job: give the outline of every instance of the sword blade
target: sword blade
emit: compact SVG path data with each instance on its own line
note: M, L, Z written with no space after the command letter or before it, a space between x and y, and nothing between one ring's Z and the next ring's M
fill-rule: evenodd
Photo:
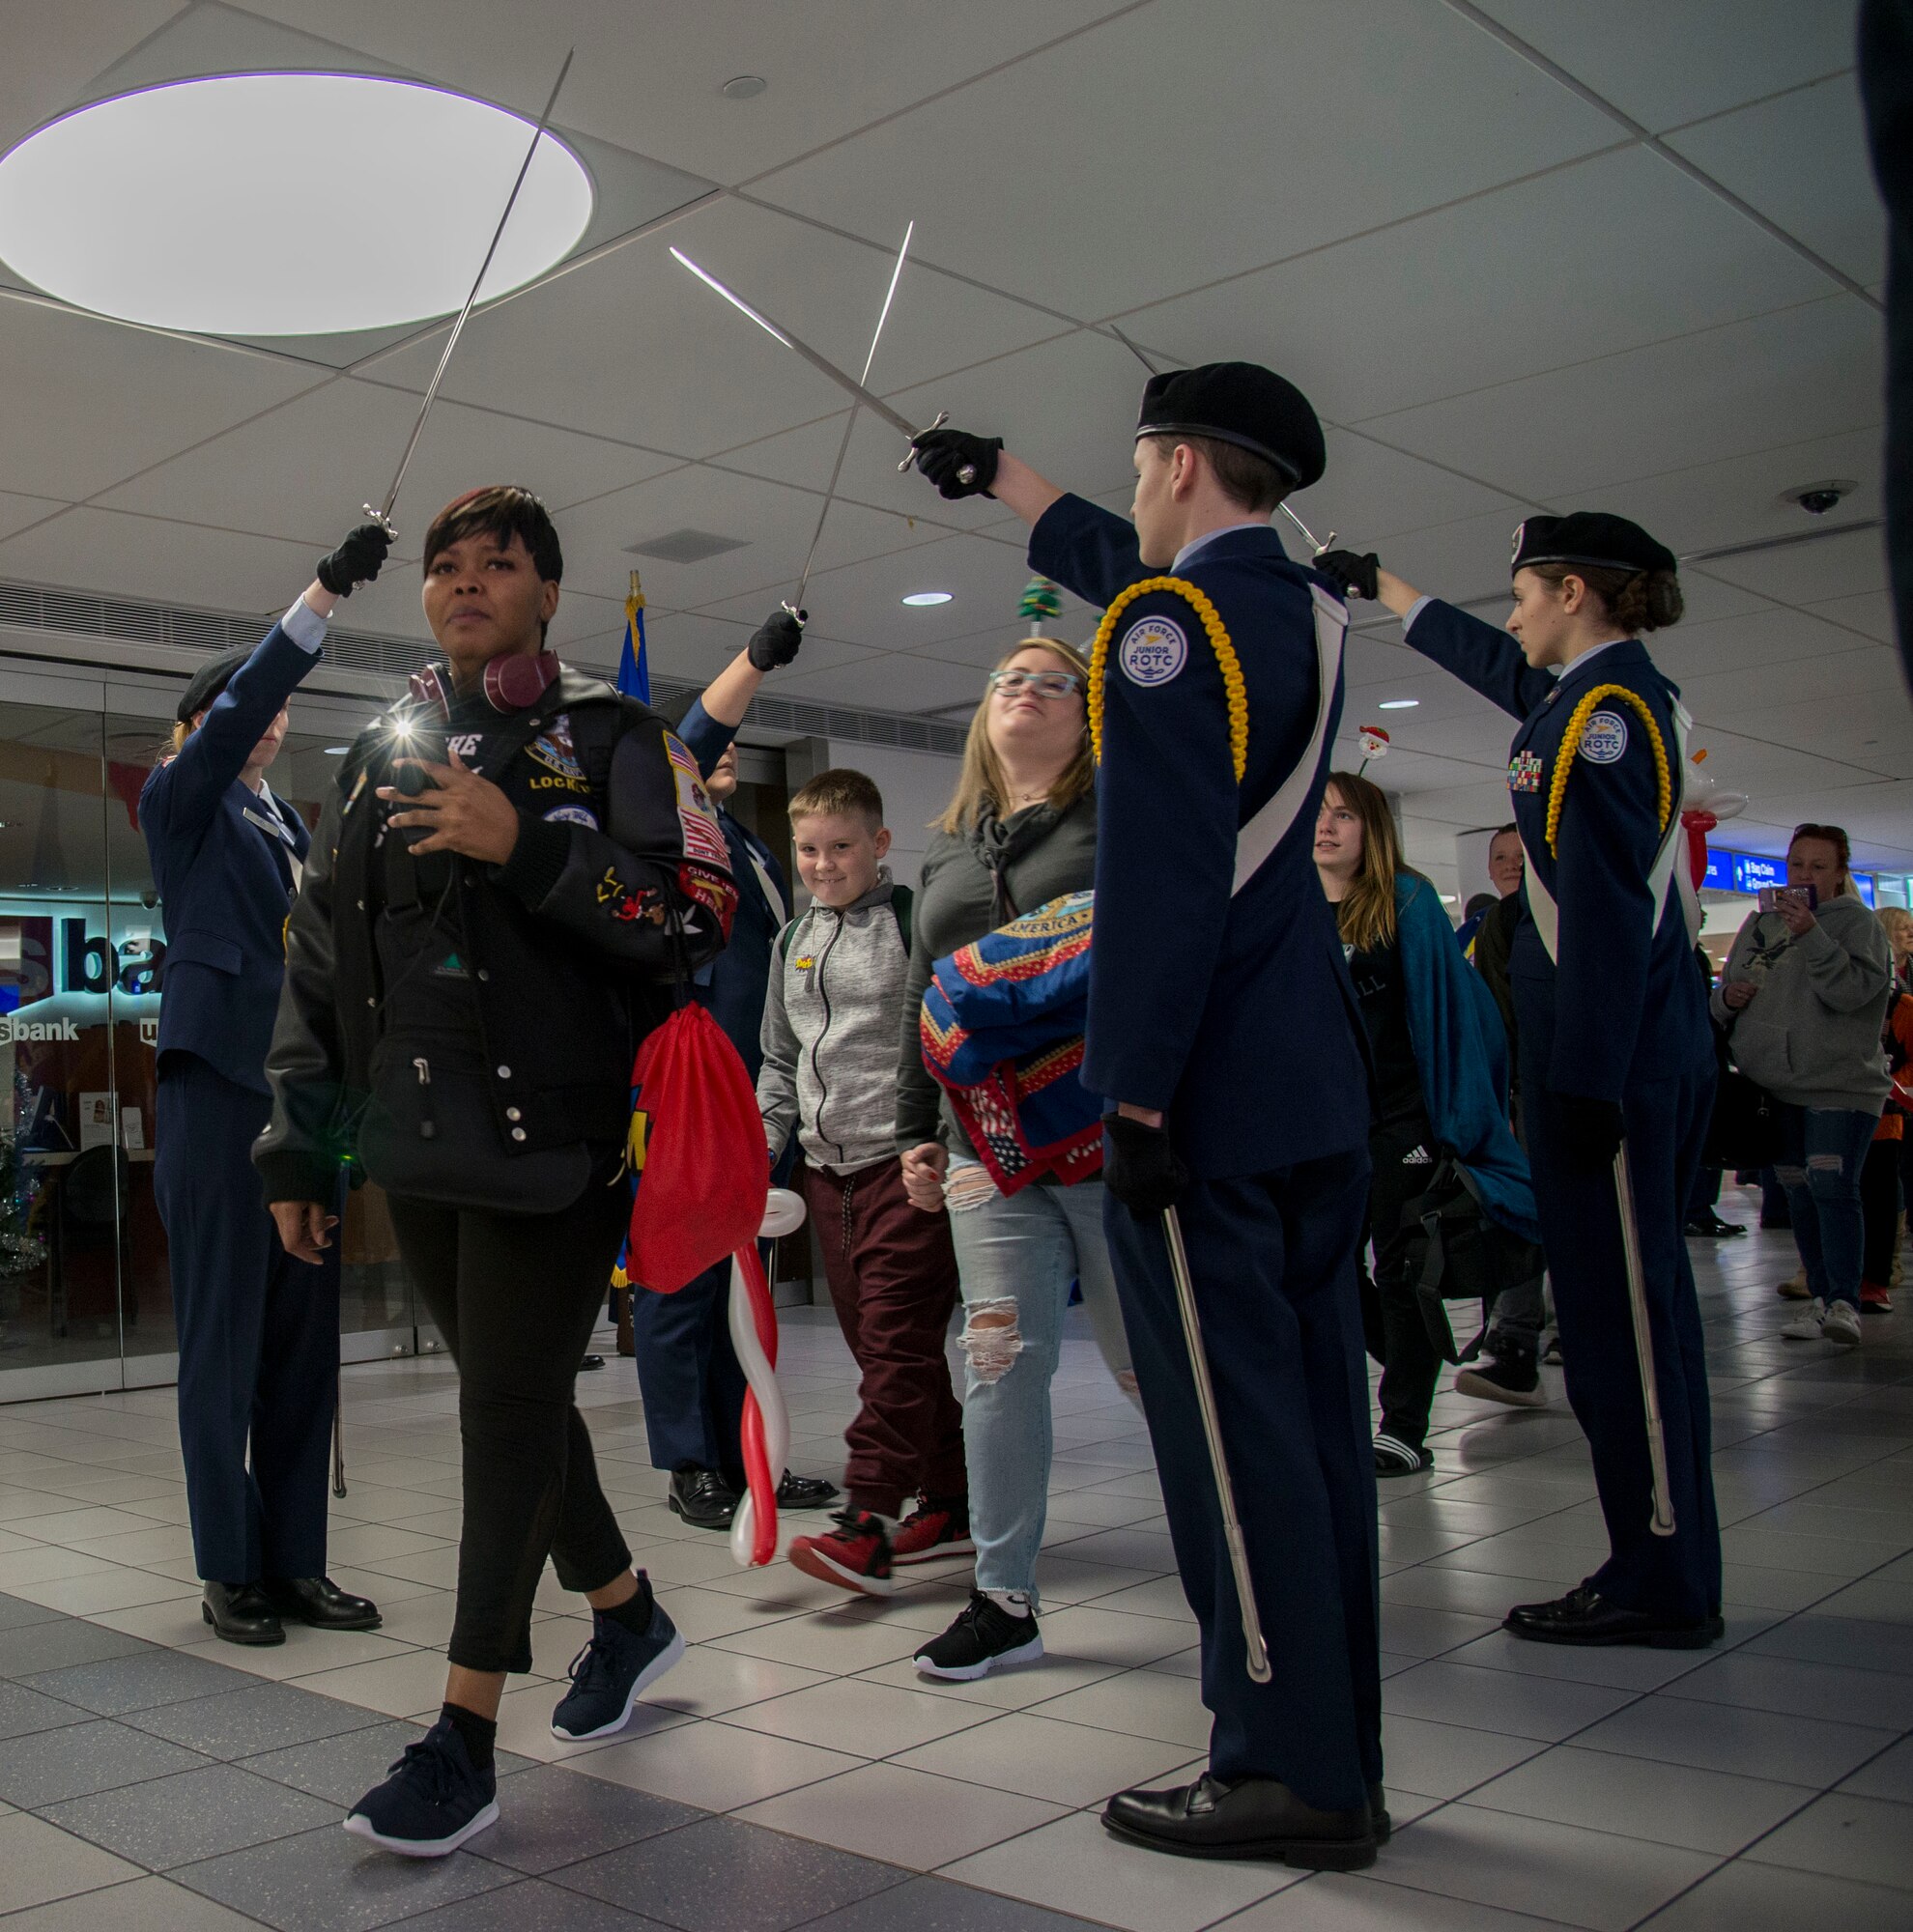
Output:
M1613 1158L1613 1173L1631 1323L1642 1388L1650 1463L1651 1533L1658 1537L1671 1537L1677 1530L1670 1492L1650 1318L1647 1303L1627 1146L1623 1140Z
M779 342L795 353L909 440L919 433L901 414L866 386L751 304L673 245L670 250L674 259Z
M802 612L809 576L834 497L862 398L854 400L845 424L811 543L804 561L795 596L787 607L794 615ZM913 218L906 227L906 233L899 253L862 371L862 380L867 383L909 249L914 230Z
M498 249L539 144L548 128L555 106L576 52L569 50L552 89L471 290L449 334L382 507L374 513L367 504L367 512L395 535L389 517L450 360Z

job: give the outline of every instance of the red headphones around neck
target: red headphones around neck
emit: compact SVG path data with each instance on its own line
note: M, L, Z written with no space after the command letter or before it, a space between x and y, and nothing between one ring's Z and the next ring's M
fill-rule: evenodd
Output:
M532 656L514 654L491 659L483 669L483 692L493 711L506 715L522 711L536 703L558 676L562 666L557 656L548 650ZM448 667L432 666L411 675L409 684L413 699L434 710L442 722L449 720L452 696Z

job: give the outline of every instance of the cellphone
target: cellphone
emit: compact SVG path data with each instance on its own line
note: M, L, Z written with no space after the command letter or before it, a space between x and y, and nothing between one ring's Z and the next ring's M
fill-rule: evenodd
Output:
M1811 912L1817 908L1817 890L1813 884L1798 886L1775 886L1760 888L1758 895L1758 910L1763 913L1776 911L1789 903L1803 906Z

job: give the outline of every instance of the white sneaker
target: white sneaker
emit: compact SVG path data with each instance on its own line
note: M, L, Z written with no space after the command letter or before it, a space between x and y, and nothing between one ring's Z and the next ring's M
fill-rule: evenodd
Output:
M1812 1340L1821 1339L1826 1312L1824 1303L1820 1297L1813 1296L1796 1316L1783 1326L1779 1333L1785 1339Z
M1863 1337L1858 1312L1853 1304L1844 1300L1835 1300L1828 1307L1821 1332L1826 1341L1849 1347L1858 1345Z

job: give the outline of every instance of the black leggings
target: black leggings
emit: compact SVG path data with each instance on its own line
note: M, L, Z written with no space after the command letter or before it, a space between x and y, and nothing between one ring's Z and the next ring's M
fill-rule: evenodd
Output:
M397 1196L388 1204L403 1258L458 1367L464 1511L450 1662L481 1673L530 1670L529 1627L533 1599L549 1555L564 1588L585 1593L614 1581L631 1563L629 1548L598 1483L589 1435L574 1404L575 1378L604 1300L628 1215L630 1194L599 1169L577 1203L557 1214L528 1216L465 1210Z
M1360 1281L1365 1341L1369 1354L1385 1367L1379 1392L1382 1431L1415 1448L1423 1446L1442 1362L1423 1321L1413 1283L1407 1279L1404 1264L1409 1233L1401 1228L1401 1213L1407 1203L1425 1190L1433 1172L1435 1146L1432 1128L1425 1118L1375 1128L1370 1135L1371 1178L1368 1219L1375 1256L1373 1278L1363 1264Z
M1899 1172L1901 1145L1900 1140L1875 1140L1870 1145L1860 1177L1863 1222L1863 1277L1866 1282L1883 1288L1890 1285L1899 1211Z

